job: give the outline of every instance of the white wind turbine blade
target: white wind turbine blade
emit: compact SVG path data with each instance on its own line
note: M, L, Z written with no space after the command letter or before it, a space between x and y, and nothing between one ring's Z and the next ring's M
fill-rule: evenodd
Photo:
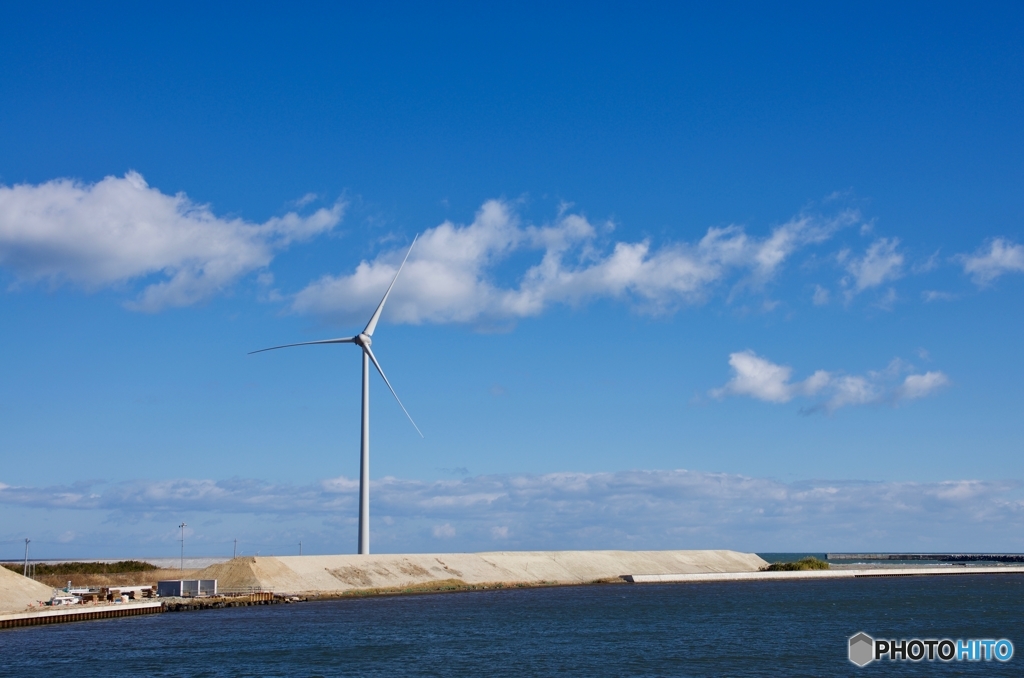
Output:
M364 349L395 398L398 403L407 416L409 420L422 438L424 437L422 433L418 428L411 416L401 402L395 391L388 380L369 346L364 345L363 348Z
M328 344L354 343L355 337L350 337L346 338L340 338L307 342L298 343L271 347L250 352L248 354L253 354L266 351L289 347L309 345Z
M386 301L394 284L397 280L410 254L418 236L416 235L409 249L392 282L389 286L386 292L363 332L368 336L372 336Z

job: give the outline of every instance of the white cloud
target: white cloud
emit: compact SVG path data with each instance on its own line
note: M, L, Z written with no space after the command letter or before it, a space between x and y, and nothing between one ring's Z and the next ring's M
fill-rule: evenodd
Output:
M873 403L879 401L882 396L882 392L875 383L871 383L865 376L856 376L844 375L836 377L830 376L829 380L833 394L827 401L826 406L828 410L833 411L841 407L852 405L861 405Z
M823 408L831 412L843 407L888 402L893 404L926 396L949 384L949 378L942 372L932 371L922 374L911 374L898 383L899 378L911 367L897 358L885 370L869 372L865 375L845 375L819 370L803 381L792 382L792 367L776 364L748 350L730 354L729 363L734 375L723 387L711 390L710 395L719 399L728 395L747 396L770 403L786 403L797 397L817 397L820 401L809 410Z
M930 303L936 301L952 301L958 298L955 294L934 290L924 290L922 293L922 298L925 302Z
M449 522L442 525L433 526L432 533L435 538L449 539L456 536L456 531Z
M781 403L787 402L797 395L814 395L828 384L830 377L824 370L817 372L804 381L797 383L791 383L792 368L775 364L748 350L730 354L729 363L734 372L733 378L724 386L711 392L712 396L720 398L726 395L744 395L768 402Z
M606 243L599 235L612 229L610 222L597 227L581 215L562 211L554 222L544 227L524 224L511 203L491 199L482 206L471 224L460 226L447 221L422 233L385 312L392 322L419 323L472 322L489 319L512 319L537 315L553 304L577 305L598 298L620 299L650 313L668 312L682 304L700 303L715 287L732 279L738 287L759 287L772 279L798 248L825 241L837 229L860 219L856 212L845 212L829 220L802 215L774 229L765 239L751 237L739 226L712 228L696 243L669 243L657 248L650 241ZM351 274L322 277L295 295L292 310L341 320L358 319L374 308L396 271L405 251L394 250L360 263ZM495 283L495 269L514 252L538 252L541 260L526 269L511 286Z
M905 379L900 391L900 397L908 400L924 397L949 384L949 380L947 376L941 372L935 371L930 371L924 374L909 375Z
M304 195L293 203L297 208L301 208L317 200L319 196L315 193L310 192Z
M925 260L914 264L911 269L913 273L920 274L930 272L936 269L940 265L939 251L936 251Z
M899 298L894 287L890 287L882 297L877 302L877 306L886 310L891 310Z
M994 238L972 255L963 255L959 257L964 267L964 271L971 276L974 282L979 285L987 285L1003 274L1013 272L1024 272L1024 246L1012 242L1002 238Z
M734 474L673 470L640 470L611 473L566 473L484 476L436 482L390 478L373 482L375 514L391 518L372 522L373 538L379 552L431 552L443 538L448 549L489 550L498 538L507 549L644 548L737 548L745 550L1010 549L1024 525L1024 502L1020 495L1020 483L967 480L936 482L800 481L791 483ZM158 526L177 523L183 514L196 532L193 543L218 543L229 552L237 528L257 535L284 525L307 536L316 533L326 548L347 550L354 540L357 496L352 479L336 479L299 487L252 480L215 481L200 479L30 488L8 486L0 491L0 505L18 507L19 516L36 510L46 517L60 510L61 524L52 526L54 542L77 511L92 516L75 530L78 550L88 543L95 526L113 522L123 537L138 534L149 540ZM160 528L169 549L178 534ZM215 516L225 517L224 534L217 532ZM40 543L48 538L43 528L33 532ZM338 494L325 487L349 488ZM291 536L280 537L294 549ZM107 517L97 521L94 510Z
M823 306L828 304L830 300L830 293L828 289L816 284L812 299L815 306Z
M140 174L130 171L122 178L110 176L92 185L61 178L37 185L0 186L0 264L24 282L74 283L90 290L155 277L128 306L141 311L156 311L169 306L185 306L199 302L225 289L245 274L268 266L276 251L329 230L340 222L345 206L342 202L304 217L292 212L257 225L238 218L217 218L207 206L193 203L184 194L168 195L148 185Z
M879 286L889 281L899 278L902 274L904 256L896 250L900 241L896 238L878 238L868 249L863 257L851 259L846 264L846 270L853 278L852 283L847 279L843 281L850 288L847 292L848 298L867 289ZM845 256L841 256L841 263L848 258L848 252Z

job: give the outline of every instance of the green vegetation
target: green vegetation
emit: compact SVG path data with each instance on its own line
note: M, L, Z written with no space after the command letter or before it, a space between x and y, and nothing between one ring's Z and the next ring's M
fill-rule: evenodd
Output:
M130 560L110 563L99 563L71 562L52 564L39 563L30 565L34 572L35 576L58 575L115 574L149 571L159 569L150 563L139 561ZM23 573L23 563L2 563L3 567L19 574Z
M788 571L811 570L826 570L830 568L829 563L814 557L809 557L793 562L776 562L761 568L761 571Z

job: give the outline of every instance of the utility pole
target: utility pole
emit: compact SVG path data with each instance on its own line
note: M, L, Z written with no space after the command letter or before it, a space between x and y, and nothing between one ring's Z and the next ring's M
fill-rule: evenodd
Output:
M23 576L28 576L28 554L30 539L25 538L25 559L24 563ZM300 549L301 552L301 546Z
M237 553L237 538L234 539L233 554L233 559L236 557Z
M184 538L184 528L188 525L183 522L178 526L181 530L181 553L180 570L183 570L183 560Z

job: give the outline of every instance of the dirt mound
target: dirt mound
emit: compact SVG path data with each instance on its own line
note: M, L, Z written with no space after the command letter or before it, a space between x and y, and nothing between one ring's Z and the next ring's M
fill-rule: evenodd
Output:
M282 588L289 590L300 590L300 580L295 572L275 558L246 556L210 566L194 574L192 578L203 579L217 579L218 591L242 591L251 589L274 590Z
M212 565L193 574L192 578L199 579L217 579L219 591L260 587L262 584L253 568L256 559L250 557L239 557L226 562Z
M0 613L20 612L32 605L37 605L42 601L48 601L54 593L52 588L4 568L0 568Z

